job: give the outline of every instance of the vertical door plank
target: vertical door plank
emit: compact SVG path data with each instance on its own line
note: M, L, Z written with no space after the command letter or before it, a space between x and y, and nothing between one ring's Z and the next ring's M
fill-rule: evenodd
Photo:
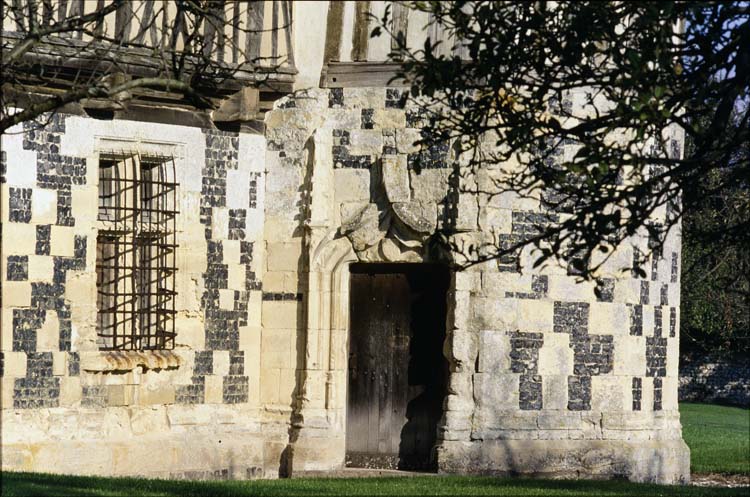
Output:
M385 314L385 294L388 290L388 275L376 275L370 276L373 283L370 298L370 306L368 310L372 320L368 333L368 357L370 361L370 371L368 380L369 394L369 419L367 437L367 452L373 454L378 452L379 404L379 377L382 370L382 360L385 358L381 348L382 342L388 335L387 322L384 318Z
M397 455L404 447L403 430L406 420L408 401L407 392L408 380L409 350L411 319L410 292L407 276L402 273L399 277L399 291L394 293L394 308L391 317L394 323L394 327L391 368L395 374L391 410L391 439Z
M354 452L364 452L366 448L366 439L362 435L366 433L367 421L366 398L363 381L366 368L365 346L366 332L368 324L366 310L368 306L369 280L366 275L358 274L351 274L351 302L350 312L351 316L350 337L348 403L347 426L347 451Z

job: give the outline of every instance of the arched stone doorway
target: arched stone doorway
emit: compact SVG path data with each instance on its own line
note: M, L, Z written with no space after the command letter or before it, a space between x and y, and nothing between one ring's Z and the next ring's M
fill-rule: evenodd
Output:
M406 173L384 162L377 168L379 188L371 202L356 206L346 215L338 210L334 201L334 171L331 155L331 134L318 129L308 142L306 150L311 163L309 209L303 257L307 272L306 325L302 332L304 340L304 352L298 375L298 396L292 419L289 447L284 462L287 473L327 471L344 467L346 458L348 361L350 326L351 265L358 263L423 265L437 258L427 253L427 241L434 231L434 212L417 202L395 201L396 195L389 186L394 176ZM470 374L454 356L454 350L464 350L456 341L456 316L466 315L468 300L456 288L457 275L449 275L444 283L445 322L445 338L436 344L452 367L441 390L451 397L440 401L450 412L443 410L431 421L435 429L434 441L430 441L429 452L440 452L439 446L457 422L462 423L471 415L471 389L458 388ZM457 426L462 437L465 431L462 426Z

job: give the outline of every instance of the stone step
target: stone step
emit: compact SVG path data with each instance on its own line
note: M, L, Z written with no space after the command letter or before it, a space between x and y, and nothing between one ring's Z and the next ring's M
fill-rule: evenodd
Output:
M390 477L406 477L429 476L437 476L437 472L395 470L391 469L357 468L343 468L338 470L326 471L309 471L297 472L292 475L292 478L367 478Z

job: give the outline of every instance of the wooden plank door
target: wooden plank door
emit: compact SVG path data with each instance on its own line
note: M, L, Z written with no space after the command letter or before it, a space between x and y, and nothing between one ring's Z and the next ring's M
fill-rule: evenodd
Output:
M405 274L352 274L351 285L351 315L350 338L347 434L347 452L358 460L369 459L365 464L373 464L391 466L397 463L400 443L400 431L406 421L408 364L409 358L410 295L408 282Z
M351 272L351 285L347 429L346 434L347 461L348 465L385 468L425 468L429 465L444 394L444 362L441 351L445 335L445 285L435 283L424 271L410 272L407 265L400 265L398 269L386 268L386 272Z

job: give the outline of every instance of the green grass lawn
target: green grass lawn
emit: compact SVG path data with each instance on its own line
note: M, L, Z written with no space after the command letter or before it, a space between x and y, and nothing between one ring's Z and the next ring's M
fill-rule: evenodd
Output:
M1 491L3 496L152 496L299 496L304 497L318 495L478 495L501 496L601 496L605 497L626 496L750 496L750 489L665 486L637 484L620 481L572 481L446 476L356 479L303 479L264 481L222 481L203 482L110 478L77 477L24 473L3 473ZM682 404L680 408L685 440L692 450L693 472L704 473L710 472L750 474L750 411L736 408L695 404Z
M738 408L703 404L682 403L680 407L683 437L691 450L691 470L696 473L719 473L750 474L750 410Z
M573 481L517 479L506 479L486 477L438 477L434 476L355 479L296 479L253 481L196 482L108 478L64 477L49 475L21 473L3 474L2 493L3 497L20 496L110 496L114 497L149 496L179 496L183 497L200 496L305 496L328 495L336 496L351 495L393 495L406 496L429 495L546 496L600 496L604 497L627 496L678 496L682 497L703 496L734 496L743 495L742 490L695 487L665 486L636 484L619 481Z

